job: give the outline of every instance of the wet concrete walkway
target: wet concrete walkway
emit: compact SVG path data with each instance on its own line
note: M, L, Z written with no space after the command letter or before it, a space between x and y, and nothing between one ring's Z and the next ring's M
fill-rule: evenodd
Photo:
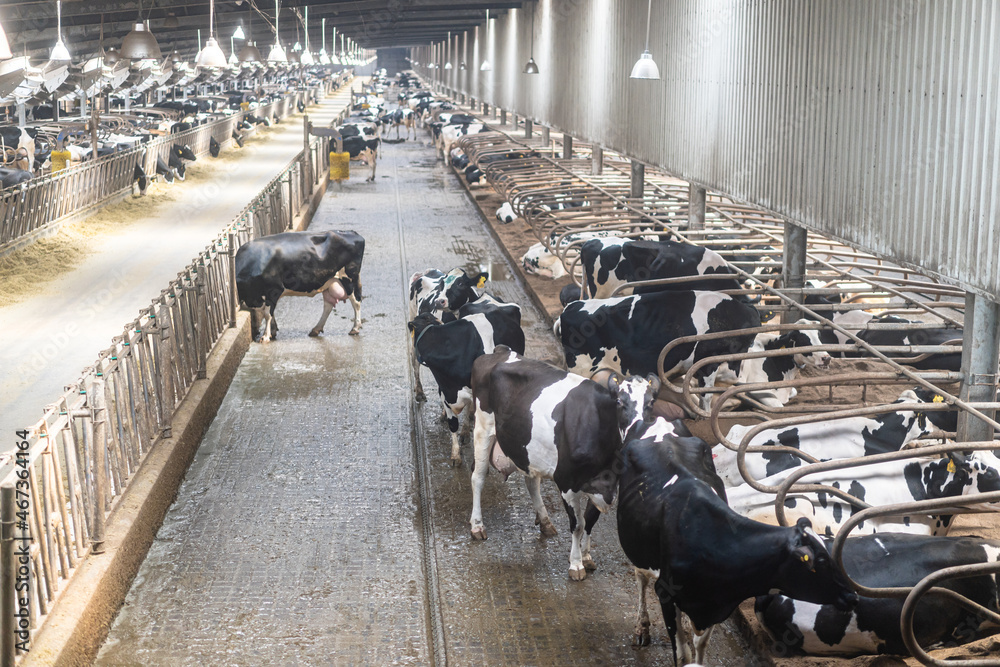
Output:
M318 340L306 337L321 312L321 301L287 298L278 305L279 340L250 348L96 662L100 665L669 665L672 659L658 612L654 616L654 645L637 651L630 646L634 615L634 579L618 544L613 516L603 517L595 530L596 573L582 583L568 580L569 525L553 484L544 483L545 501L561 534L552 539L540 538L521 478L487 477L483 503L490 540L476 544L469 536L471 446L465 445L460 470L449 466L450 438L436 399L414 408L407 358L405 281L412 272L430 267L481 267L491 272L490 292L522 305L530 357L556 359L555 340L508 269L466 193L421 141L385 146L376 184L331 185L311 228L354 229L366 237L362 336L349 338L350 308L342 305ZM720 630L713 644L733 656L743 652ZM740 656L711 664L750 664ZM430 373L422 368L424 386L435 387Z
M39 290L38 294L18 304L0 308L0 433L9 434L16 429L30 427L40 418L46 405L57 401L65 385L76 379L134 316L160 294L167 285L302 149L303 116L296 113L272 128L266 139L250 142L237 159L214 164L208 155L199 158L196 165L212 164L211 177L198 183L178 183L169 190L177 199L150 209L146 216L105 239L101 250L83 259L80 265ZM350 101L349 88L331 94L307 110L315 125L328 125ZM360 89L358 78L353 84Z

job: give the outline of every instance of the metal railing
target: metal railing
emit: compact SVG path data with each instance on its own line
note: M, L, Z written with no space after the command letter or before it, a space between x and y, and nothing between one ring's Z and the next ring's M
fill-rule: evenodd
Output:
M196 156L207 154L212 137L225 147L231 141L232 133L247 114L270 118L284 118L296 111L298 103L304 101L311 92L297 91L248 112L242 111L179 133L161 136L128 150L77 165L53 174L40 177L0 191L0 256L26 236L75 215L106 203L112 198L131 190L135 165L139 164L150 178L155 175L157 158L167 162L173 145L188 145Z
M106 517L114 510L150 448L159 437L170 437L174 412L195 381L205 377L208 355L225 330L236 325L237 299L234 280L236 250L250 239L285 231L313 197L329 166L327 140L314 137L208 246L141 312L81 376L67 387L32 428L19 435L18 449L6 455L0 481L0 521L16 515L16 523L3 523L0 576L0 633L9 638L22 623L26 647L84 557L103 551ZM2 587L14 584L18 566L12 548L14 543L27 545L30 573L28 590L15 597ZM15 662L14 646L5 645L0 665Z

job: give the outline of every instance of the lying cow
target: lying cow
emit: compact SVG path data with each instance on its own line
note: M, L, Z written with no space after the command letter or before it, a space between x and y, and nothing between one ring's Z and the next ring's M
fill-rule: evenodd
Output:
M798 481L802 484L822 484L840 489L873 507L930 499L966 496L1000 490L1000 460L990 452L974 452L967 456L955 454L949 457L896 460L807 475ZM819 531L831 537L855 511L853 505L823 493L791 493L785 500L785 512L790 521L801 515L810 519ZM912 514L905 516L885 516L862 522L853 534L892 532L926 535L946 535L953 516ZM766 523L776 523L774 509L775 495L762 493L747 483L727 490L731 507L742 515ZM792 468L761 479L760 484L777 487L796 469ZM982 509L995 510L994 505L982 505Z
M333 308L341 301L350 300L354 310L354 324L349 334L357 335L361 329L360 303L362 296L360 273L366 241L354 231L328 232L288 232L255 239L240 247L235 257L237 290L240 302L251 309L251 324L254 340L268 341L275 339L278 329L274 313L278 300L283 296L312 296L323 293L324 309L321 318L309 335L314 337L320 335ZM258 331L261 318L263 322L263 331Z
M707 446L666 434L632 440L625 446L617 512L619 537L624 552L633 565L656 576L655 588L674 650L675 664L703 663L712 627L728 618L743 600L776 590L818 604L830 604L849 610L858 600L806 519L786 528L763 525L733 513L721 496L707 457ZM645 612L645 576L639 572L641 603L634 643L648 643L648 616ZM676 663L677 647L681 648L682 662ZM686 627L688 620L693 627L693 632Z
M16 186L31 180L34 177L30 171L14 168L8 168L0 167L0 189L4 189Z
M508 224L518 217L509 202L504 202L502 206L495 213L497 220L503 224Z
M672 241L647 241L610 237L588 241L580 246L580 263L583 270L585 287L591 298L609 298L616 288L628 282L732 273L725 259L717 253L705 247ZM717 291L742 288L737 278L707 279L669 285L651 286L633 290L638 294L672 289ZM623 296L634 292L631 288L620 292Z
M955 431L958 413L952 412L898 410L870 417L848 417L761 431L750 440L749 446L783 446L795 448L819 460L852 458L898 451L914 440L938 429ZM804 464L804 460L791 452L747 452L745 459L747 472L755 479L761 479ZM716 448L716 467L727 486L738 486L745 482L737 467L737 453L719 444ZM921 388L903 391L895 403L937 403L943 398ZM739 445L752 426L734 425L726 436L729 441Z
M761 624L777 644L789 651L817 655L854 656L861 654L909 654L899 629L904 597L875 598L861 597L852 612L795 599L774 592L757 598L754 609ZM932 537L881 533L877 535L849 538L843 550L844 567L851 578L867 587L911 587L933 573L954 566L996 562L1000 559L1000 541L968 537ZM996 633L996 625L942 595L925 595L915 609L913 627L918 644L925 648L943 643L951 645L969 642ZM985 574L967 578L942 580L934 586L954 591L994 611L1000 608L1000 581L996 575Z
M668 291L649 294L571 302L556 320L554 329L563 346L567 366L571 372L588 377L604 368L625 374L657 374L657 357L668 343L679 337L756 327L760 325L760 316L755 308L732 297L715 292L699 291ZM745 334L675 347L665 359L663 369L670 373L683 372L700 359L711 356L746 352L754 342L754 335ZM713 386L719 369L717 363L700 368L697 379L705 386Z
M413 340L415 356L419 363L428 367L434 376L445 410L452 439L451 463L455 466L461 465L459 421L464 411L467 434L472 420L472 396L471 379L473 362L482 355L492 353L496 345L504 345L520 354L524 354L525 338L521 325L521 311L519 305L500 302L485 294L480 298L461 307L458 312L458 319L443 324L431 313L420 314L408 324Z
M505 474L517 470L526 475L526 484L542 534L548 537L557 533L541 499L540 484L542 479L553 479L558 487L569 517L572 534L569 574L572 580L583 580L596 567L590 555L590 535L601 511L606 511L614 501L618 474L615 466L621 446L620 424L630 424L635 420L631 412L646 410L653 397L636 406L627 387L634 379L625 380L620 391L614 379L605 387L542 362L522 357L505 346L497 346L493 354L481 356L473 363L472 384L476 414L474 435L475 465L472 476L473 506L470 522L473 539L487 539L481 509L482 490L489 463Z
M525 252L521 259L521 263L525 273L546 278L557 279L567 275L566 268L558 255L549 249L556 245L558 236L554 231L550 236L548 246L541 243L534 244ZM621 232L615 230L606 231L580 232L566 235L559 242L559 249L567 248L571 245L592 239L613 237Z
M409 321L413 320L420 314L428 313L446 322L455 319L457 311L464 305L479 298L480 294L476 290L484 287L489 275L484 271L469 277L464 269L456 268L446 273L436 269L429 269L413 274L409 281ZM411 356L413 375L415 382L415 400L420 401L426 400L420 378L418 361L415 354Z

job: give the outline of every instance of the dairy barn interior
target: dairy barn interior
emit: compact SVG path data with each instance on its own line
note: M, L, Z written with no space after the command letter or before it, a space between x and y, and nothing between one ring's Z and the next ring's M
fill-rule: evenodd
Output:
M0 5L0 362L0 665L672 665L775 666L1000 665L1000 461L996 452L1000 236L996 166L1000 158L1000 7L990 2L723 0L352 1L260 0L9 0Z

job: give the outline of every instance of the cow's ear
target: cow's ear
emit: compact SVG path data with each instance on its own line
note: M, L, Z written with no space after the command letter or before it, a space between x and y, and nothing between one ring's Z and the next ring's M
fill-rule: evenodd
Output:
M814 551L809 546L801 546L793 549L792 553L793 557L814 572L816 568L816 559Z
M486 272L480 272L479 274L475 275L472 279L476 287L476 288L480 289L484 288L485 284L489 277L489 274Z
M652 394L653 399L655 400L658 394L661 384L659 378L656 374L651 373L647 375L647 379L649 383Z
M970 473L972 468L970 458L957 452L949 452L947 456L950 459L947 467L948 472L953 473L957 472L958 468Z
M620 388L618 374L612 373L609 377L607 381L607 387L613 396L617 396Z
M410 332L414 332L415 328L414 323L415 322L411 321L407 323L407 327Z

